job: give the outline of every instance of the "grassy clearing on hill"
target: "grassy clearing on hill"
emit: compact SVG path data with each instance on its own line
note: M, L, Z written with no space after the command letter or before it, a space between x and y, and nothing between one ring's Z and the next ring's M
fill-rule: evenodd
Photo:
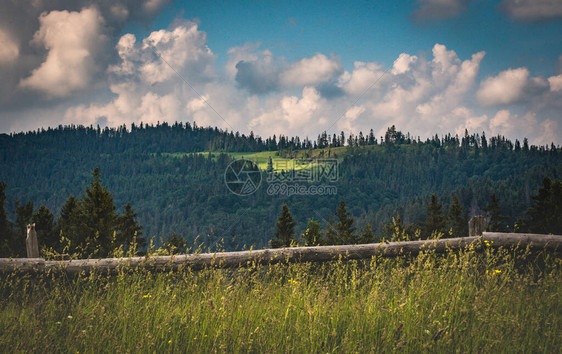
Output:
M196 272L188 270L157 274L142 270L110 276L94 274L72 277L59 274L37 275L3 274L0 284L0 352L128 352L133 351L154 352L345 352L418 351L519 352L556 352L562 347L562 259L549 254L531 255L525 251L491 250L480 253L470 250L444 255L422 254L413 258L377 258L362 262L340 260L329 263L282 264L226 270L212 269Z

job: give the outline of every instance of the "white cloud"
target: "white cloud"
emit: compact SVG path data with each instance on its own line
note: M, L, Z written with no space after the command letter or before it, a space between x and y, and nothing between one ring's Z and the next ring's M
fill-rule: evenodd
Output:
M0 63L5 65L14 62L19 56L19 46L9 34L4 31L0 30Z
M105 55L104 50L108 42L104 27L104 20L95 7L83 8L80 12L58 11L52 11L48 13L44 13L39 17L40 27L35 34L33 41L38 45L44 46L48 51L45 61L36 69L32 71L31 76L21 80L20 85L23 88L41 91L51 97L61 97L69 95L77 90L86 89L95 81L96 74L100 72L99 60Z
M208 78L214 74L214 70L213 65L215 56L207 46L206 43L207 38L205 32L199 31L197 24L190 22L185 22L172 30L161 30L153 32L143 41L142 49L144 57L144 62L140 68L143 78L148 82L152 84L165 81L177 75L175 71L180 71L184 70L188 74L190 78ZM161 59L155 54L157 53L163 58Z
M476 95L479 102L485 106L503 105L515 102L522 98L530 74L528 68L518 68L505 70L495 77L490 77L481 82L480 87Z
M562 2L558 0L504 0L500 5L501 10L515 20L527 22L532 22L552 20L562 18Z
M268 108L262 109L260 113L248 123L248 128L266 135L281 134L288 134L299 131L302 133L313 132L312 127L319 124L327 124L326 118L322 116L322 111L324 100L314 88L310 87L304 87L302 91L302 96L300 99L295 96L283 96L271 101Z
M372 89L375 83L381 85L380 80L383 76L384 71L381 65L376 63L354 62L354 69L351 73L345 72L339 79L339 84L347 94L354 96L358 96L360 95L370 88Z
M392 73L396 75L398 74L402 74L410 70L410 66L417 61L418 57L416 56L410 56L409 54L405 53L401 53L398 58L394 61L392 72Z
M553 76L548 78L548 81L550 86L550 90L553 91L562 91L562 75L557 75L559 76Z
M309 85L316 85L329 80L342 71L342 66L339 61L328 59L324 54L317 54L314 56L309 58L305 58L293 64L285 71L281 74L280 79L281 85L288 87L295 87Z
M115 97L105 104L78 105L66 111L65 118L67 122L90 124L105 122L111 126L143 121L147 123L194 120L200 125L208 125L247 132L251 130L263 137L281 134L314 138L325 129L331 134L343 130L349 133L367 132L373 127L377 136L383 135L388 126L395 124L400 130L424 137L451 132L462 135L467 128L471 133L485 131L489 135L502 134L512 138L527 135L532 143L548 138L544 125L561 133L556 121L544 123L546 117L529 108L529 112L502 110L498 112L472 105L470 101L478 85L477 79L484 52L475 53L469 59L461 59L455 52L440 44L433 46L431 58L402 53L383 76L384 67L376 63L356 62L351 72L338 72L338 62L320 54L290 63L266 50L259 50L257 43L231 49L222 75L215 73L213 53L206 46L205 37L191 22L179 30L175 28L149 34L146 38L137 40L133 34L123 35L115 47L121 61L110 69L110 88ZM193 86L204 96L203 100L175 75L170 75L146 45L150 37L175 64L178 69L189 81L194 77ZM535 91L546 100L548 95L541 93L545 85L553 91L556 87L557 77L548 78L531 77L527 70L521 95L526 96ZM326 97L316 85L327 81L341 91L341 95ZM188 74L197 67L208 68L203 79ZM191 57L175 52L190 47L196 48L191 53L201 53ZM257 87L268 79L271 87ZM487 80L500 80L505 74ZM294 93L294 89L301 89L300 95Z

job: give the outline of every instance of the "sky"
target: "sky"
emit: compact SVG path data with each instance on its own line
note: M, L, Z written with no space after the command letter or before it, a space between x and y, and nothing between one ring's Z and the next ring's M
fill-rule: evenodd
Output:
M310 1L289 2L248 0L240 2L147 0L0 0L0 134L73 124L109 126L164 122L189 122L268 137L274 134L315 138L322 132L355 134L372 130L381 137L390 125L424 139L437 134L485 133L488 137L499 134L521 141L525 136L533 144L562 144L562 0L474 0Z

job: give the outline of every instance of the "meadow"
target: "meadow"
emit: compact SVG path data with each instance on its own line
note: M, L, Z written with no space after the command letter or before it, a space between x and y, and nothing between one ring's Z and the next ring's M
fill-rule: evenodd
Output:
M195 272L189 269L157 274L147 270L123 271L115 275L95 273L72 276L60 273L38 274L0 274L0 352L275 352L419 352L424 350L443 352L556 352L562 347L562 259L555 254L488 248L480 252L469 248L459 252L452 252L442 255L423 253L415 257L375 258L364 261L348 261L341 259L327 263L256 265L234 269L207 269Z

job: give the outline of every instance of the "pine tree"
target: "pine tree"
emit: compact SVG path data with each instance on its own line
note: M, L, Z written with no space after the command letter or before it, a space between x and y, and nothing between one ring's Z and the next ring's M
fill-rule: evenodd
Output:
M274 248L287 247L291 246L291 244L295 239L295 233L294 228L296 224L293 220L288 207L286 203L282 207L282 211L280 215L276 224L276 232L274 236L275 237L271 242L271 246Z
M123 245L127 247L131 244L136 236L136 242L139 248L143 248L146 244L146 240L142 236L142 226L138 225L136 221L137 214L134 211L130 203L126 203L123 214L118 217L117 224L117 240L118 245Z
M26 238L27 232L27 225L30 224L33 216L33 212L34 208L33 204L30 200L24 205L20 205L20 201L16 201L16 223L17 233L16 237L17 243L21 243Z
M527 211L527 218L523 223L522 227L523 231L546 234L551 233L560 235L562 232L562 208L561 204L562 196L562 181L552 181L549 177L544 177L541 188L539 188L537 195L532 197L533 201L532 205Z
M101 185L100 169L96 168L93 173L93 180L90 185L86 190L81 203L82 215L82 225L86 239L85 251L90 255L97 251L101 252L101 255L107 255L110 251L112 239L116 230L116 214L112 196L106 188Z
M425 223L423 225L424 235L427 239L438 233L445 233L445 221L442 214L442 206L439 202L435 194L432 194L430 203L427 208L427 215Z
M320 223L313 219L309 219L308 222L307 227L305 231L302 236L305 242L305 246L315 246L322 245L324 240L323 241L322 234L320 228Z
M452 230L452 237L463 237L468 236L468 225L467 214L463 212L463 208L457 195L453 195L453 200L448 212L447 217L449 225Z
M345 202L342 200L340 200L340 204L335 214L338 219L338 223L336 224L336 228L341 244L354 244L358 243L359 239L355 233L356 228L353 226L354 220L351 216L351 213L347 212Z
M167 250L170 255L175 254L181 253L186 251L187 243L182 235L179 238L175 232L171 237L169 235L166 241L163 245L163 248Z
M42 204L34 215L33 213L32 221L35 225L35 229L37 233L38 243L40 248L44 247L57 249L58 243L58 238L54 228L54 217L52 213Z
M375 241L375 236L373 232L370 224L368 224L362 229L361 236L359 242L361 244L365 244L374 243Z
M506 227L505 223L506 217L502 215L502 210L499 205L499 201L494 192L491 196L490 202L487 207L484 208L485 213L486 212L489 219L487 230L493 232L502 232L506 231Z
M71 195L62 207L57 224L57 233L59 237L64 237L70 241L70 252L75 251L75 247L81 244L85 241L83 234L80 230L81 220L81 211L79 203L73 195Z
M341 240L338 235L338 231L337 231L333 216L330 215L329 219L326 225L326 244L329 245L336 245L341 244Z

